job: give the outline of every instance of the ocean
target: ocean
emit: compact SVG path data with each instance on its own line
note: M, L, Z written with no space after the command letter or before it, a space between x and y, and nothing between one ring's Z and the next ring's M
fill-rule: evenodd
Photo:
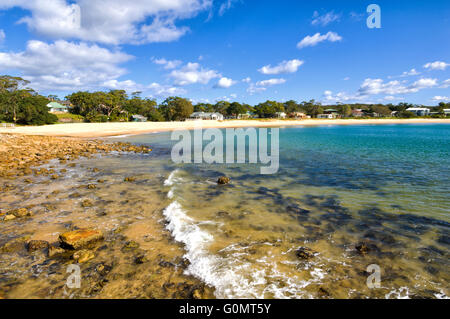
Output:
M405 125L370 125L293 127L279 128L279 171L274 175L261 175L258 164L175 164L171 159L171 150L176 141L170 141L171 132L119 137L111 140L150 145L153 150L150 156L127 158L120 160L121 169L131 174L151 172L164 176L160 186L166 195L164 207L160 212L174 240L183 246L184 257L190 262L184 273L194 276L214 289L217 298L405 298L422 297L445 298L449 295L450 195L450 126L446 124ZM229 176L231 181L230 185L217 185L218 176Z

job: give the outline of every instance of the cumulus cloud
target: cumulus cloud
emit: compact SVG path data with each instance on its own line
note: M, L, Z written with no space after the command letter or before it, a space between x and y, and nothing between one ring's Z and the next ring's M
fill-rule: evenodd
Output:
M439 87L442 88L446 88L450 87L450 79L446 79L448 80L443 81L441 86Z
M287 81L285 79L281 78L274 78L272 79L260 81L256 83L256 86L263 87L271 86L276 85L283 84Z
M246 91L251 95L258 93L260 93L265 91L268 89L265 87L258 87L251 83L247 89Z
M450 101L450 97L444 96L434 96L431 100L439 102L445 102Z
M334 11L329 12L323 15L320 15L318 11L315 11L313 15L313 19L311 23L313 25L318 25L325 26L340 19L340 15L339 14L335 14Z
M245 78L241 81L245 83L250 83L251 82L251 78L249 77Z
M119 51L112 51L95 45L91 45L84 43L77 44L61 40L49 44L39 41L34 40L28 42L25 51L14 53L0 52L0 70L4 71L19 70L24 78L31 81L32 87L36 89L68 90L81 89L89 89L98 87L105 83L112 86L115 82L110 82L115 80L126 73L126 70L118 66L134 57Z
M399 94L414 93L420 90L433 87L437 85L437 80L429 78L422 78L409 85L406 85L405 82L397 81L391 81L386 83L381 79L373 79L367 78L362 84L358 92L361 95L374 95L379 94L394 95Z
M432 70L445 70L450 64L440 61L437 61L433 62L425 63L424 68Z
M211 7L212 0L179 0L175 1L145 0L136 1L108 0L97 1L87 0L76 0L72 1L64 0L0 0L0 9L6 10L15 7L19 7L31 13L17 22L26 24L30 30L42 35L55 38L69 38L110 44L164 42L176 40L190 30L186 27L180 27L176 25L177 21L195 16L200 12Z
M228 88L237 83L235 82L237 81L233 81L232 79L224 77L222 77L215 86L217 88Z
M419 72L415 69L414 68L412 69L411 70L407 72L403 72L401 76L401 77L405 77L410 76L420 75L420 72Z
M159 59L152 58L153 63L164 66L164 69L168 70L177 68L179 66L182 64L182 61L178 60L167 60L163 58Z
M318 43L326 41L333 42L341 41L342 39L343 38L336 33L334 32L329 31L331 32L324 34L317 33L312 36L307 36L300 41L297 45L297 48L300 49L311 46L316 46Z
M187 93L187 91L182 88L178 87L175 87L167 85L162 85L158 83L154 82L146 87L146 89L149 89L152 93L152 97L156 97L161 98L172 96L182 95Z
M260 73L270 75L276 75L286 73L293 73L297 72L298 68L305 62L297 59L292 59L294 60L284 61L273 67L269 65L264 66L258 70Z
M189 63L180 69L174 70L168 75L174 80L175 85L183 86L187 85L200 83L201 84L208 84L210 80L221 77L221 74L214 70L206 69L201 67L199 63Z

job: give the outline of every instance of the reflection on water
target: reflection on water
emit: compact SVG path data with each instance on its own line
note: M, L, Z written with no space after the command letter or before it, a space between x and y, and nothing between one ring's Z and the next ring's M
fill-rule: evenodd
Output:
M34 183L9 192L4 202L7 207L34 205L35 216L18 229L14 224L1 224L0 246L28 235L33 239L56 240L58 234L67 229L95 225L107 234L105 243L96 247L96 258L81 267L88 274L87 285L73 297L190 297L201 292L203 297L248 298L386 298L422 297L441 298L449 295L449 194L450 188L448 161L450 150L450 127L446 125L387 125L383 126L353 126L290 128L280 129L280 171L274 175L260 175L258 165L174 165L170 160L170 133L123 137L124 141L151 145L154 151L149 155L123 155L81 160L78 167L69 170L64 179L48 184L36 178ZM49 260L37 254L31 256L23 248L2 254L0 288L7 297L64 297L65 261ZM381 289L367 288L367 267L373 263L381 267ZM232 181L231 185L217 186L217 177L227 175ZM79 204L88 197L93 203L92 207L84 208ZM135 260L143 254L149 261L136 265ZM138 176L135 182L123 183L125 176ZM88 190L85 186L90 183L98 184L96 190ZM90 170L95 166L102 169L94 175ZM300 248L312 254L298 254ZM130 241L137 243L128 249Z

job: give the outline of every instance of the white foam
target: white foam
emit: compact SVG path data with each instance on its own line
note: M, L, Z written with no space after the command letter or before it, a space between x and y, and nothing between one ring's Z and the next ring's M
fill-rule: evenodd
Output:
M241 252L247 248L236 244L231 245L221 250L222 253L226 253L226 257L214 255L207 249L214 241L214 237L208 232L199 227L206 222L195 220L186 214L179 202L175 200L162 212L168 223L166 227L171 233L175 240L184 244L186 252L184 257L189 260L190 264L186 270L185 274L195 276L207 284L215 288L215 294L217 298L264 298L268 295L277 298L294 298L305 297L302 289L310 284L310 282L289 277L278 270L277 263L270 262L270 258L263 258L262 263L253 263L246 261L247 254ZM168 198L174 198L173 189L181 179L176 177L178 170L174 170L163 184L172 187L168 194ZM216 223L205 223L213 226ZM270 283L266 279L272 279Z

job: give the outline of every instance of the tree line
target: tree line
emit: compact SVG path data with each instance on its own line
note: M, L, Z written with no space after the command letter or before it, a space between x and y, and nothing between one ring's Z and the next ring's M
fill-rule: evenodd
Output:
M251 117L268 118L274 118L281 112L291 115L299 112L314 118L323 113L327 109L334 109L343 118L351 117L354 110L362 110L362 116L369 117L391 117L394 111L396 117L405 118L416 117L414 113L405 110L416 105L407 103L391 104L346 104L324 105L314 100L299 102L292 100L286 102L266 101L253 106L236 102L220 101L213 104L209 103L198 103L194 105L190 100L180 97L169 97L159 104L154 99L142 98L140 92L135 92L130 95L124 90L112 90L95 92L79 91L66 96L71 105L69 112L83 117L86 122L126 121L130 121L133 115L142 115L150 121L182 121L186 119L194 112L217 112L229 118L236 118L240 115L247 114ZM19 77L6 76L0 76L0 121L37 125L54 123L59 120L55 115L49 113L47 104L57 96L44 97L28 87L29 82ZM450 108L450 103L441 102L438 106L430 107L438 116L445 116L443 109Z

